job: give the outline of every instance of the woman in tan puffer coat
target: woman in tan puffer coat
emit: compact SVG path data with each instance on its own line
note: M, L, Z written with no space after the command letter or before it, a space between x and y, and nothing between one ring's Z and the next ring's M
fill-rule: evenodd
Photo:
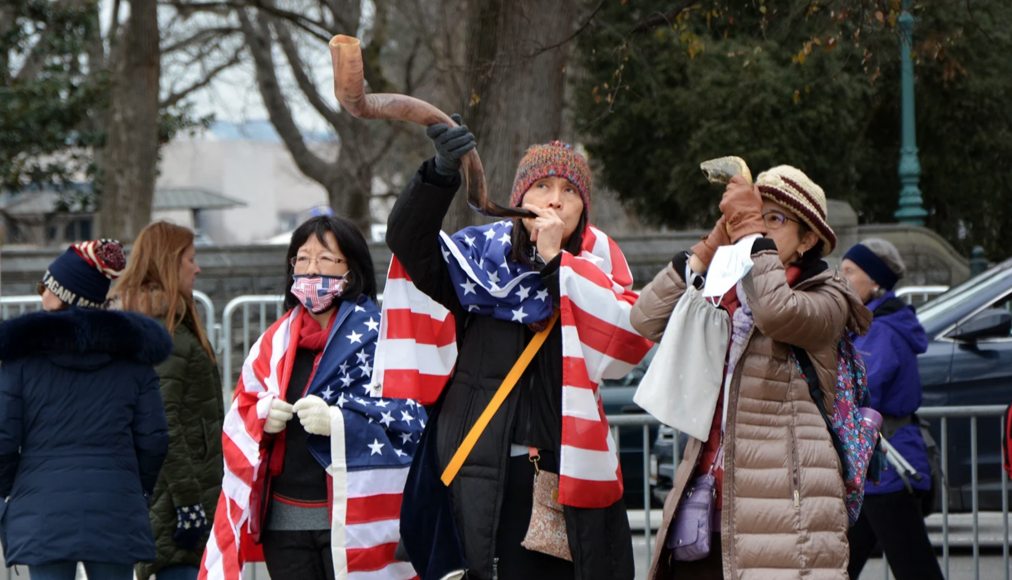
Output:
M718 400L708 441L689 440L665 506L649 578L753 578L767 580L802 578L847 579L847 518L839 459L824 421L810 395L808 385L791 351L792 344L807 351L816 369L826 401L831 403L836 382L836 347L844 332L864 333L872 317L842 279L820 258L833 250L837 239L827 222L825 194L802 172L790 166L779 166L759 175L754 186L737 177L728 185L720 205L723 214L711 234L687 254L679 255L644 289L631 314L633 326L646 337L658 341L673 310L689 282L701 288L716 247L740 241L751 242L752 268L720 302L732 315L732 349L736 340L741 354L727 363L732 373L727 394L727 417L721 438L723 393ZM723 468L717 464L719 530L715 528L708 557L692 562L676 561L665 546L669 527L688 482L713 466L723 445Z

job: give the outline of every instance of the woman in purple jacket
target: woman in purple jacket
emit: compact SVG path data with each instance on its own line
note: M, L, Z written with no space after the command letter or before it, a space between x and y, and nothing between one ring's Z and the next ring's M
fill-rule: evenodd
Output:
M926 350L928 339L912 307L897 298L892 289L905 272L905 266L896 248L886 240L870 238L852 247L844 256L840 269L854 290L874 316L869 333L855 339L855 346L864 358L873 407L883 415L883 434L890 444L918 475L902 472L891 461L885 464L878 483L866 483L864 505L859 519L849 532L850 553L849 574L852 579L857 579L876 543L880 544L895 577L899 579L942 579L942 574L925 528L921 507L922 498L931 488L931 473L925 444L914 413L921 404L922 390L916 356Z

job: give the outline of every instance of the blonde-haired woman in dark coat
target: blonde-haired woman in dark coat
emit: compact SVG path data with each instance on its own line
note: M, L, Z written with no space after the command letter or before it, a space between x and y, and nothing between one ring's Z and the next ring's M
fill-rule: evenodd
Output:
M193 296L195 278L199 273L193 231L182 226L160 221L148 225L139 234L131 250L127 266L111 293L114 307L141 313L159 320L172 336L173 348L171 356L157 367L170 436L168 455L155 488L150 513L157 551L156 558L137 567L138 576L145 580L154 573L158 580L195 580L220 490L223 468L220 436L224 414L223 392L214 353L197 312Z

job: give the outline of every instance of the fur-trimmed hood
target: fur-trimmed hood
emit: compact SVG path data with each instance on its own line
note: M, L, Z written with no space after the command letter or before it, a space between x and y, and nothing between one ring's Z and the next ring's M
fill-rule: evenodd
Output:
M80 308L71 308L54 312L39 311L23 315L0 324L0 360L5 361L36 355L46 354L59 356L106 355L113 358L124 358L145 364L156 365L166 359L172 351L173 344L171 338L162 326L152 318L132 313Z

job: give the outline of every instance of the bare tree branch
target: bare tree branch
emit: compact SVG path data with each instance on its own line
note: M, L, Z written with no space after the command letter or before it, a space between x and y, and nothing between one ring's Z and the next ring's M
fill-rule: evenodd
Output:
M310 104L340 134L342 129L348 125L346 119L324 100L313 81L309 76L293 39L284 23L277 22L274 27L281 47L291 68L294 77L299 88L303 93Z
M681 3L681 5L664 13L655 13L649 17L639 22L632 30L632 34L641 34L649 32L660 26L670 26L677 17L683 12L699 6L694 0L689 0Z
M204 74L203 78L187 87L178 91L173 92L159 103L161 109L166 109L175 105L194 92L205 87L211 83L219 74L241 62L241 56L243 51L242 47L236 49L230 58Z
M308 148L287 104L278 81L272 51L270 32L266 23L260 23L259 27L254 27L244 10L237 11L241 26L247 39L247 44L254 59L257 84L272 123L291 154L294 162L305 175L324 184L332 179L332 164L316 155Z
M560 41L552 44L541 47L537 50L527 56L527 58L533 58L543 53L560 47L570 42L582 33L590 24L604 5L605 0L601 0L584 21L572 34Z
M179 51L204 42L208 40L214 41L219 40L221 35L230 35L242 32L239 28L232 26L222 26L220 27L205 28L188 37L169 44L162 47L162 54L164 55Z
M307 33L328 43L333 33L328 29L325 22L313 20L300 13L280 8L271 3L260 0L244 0L238 1L230 0L220 1L190 2L183 0L158 0L161 5L173 6L182 11L206 11L217 12L233 10L239 12L247 8L255 8L275 17L283 19L293 24Z

